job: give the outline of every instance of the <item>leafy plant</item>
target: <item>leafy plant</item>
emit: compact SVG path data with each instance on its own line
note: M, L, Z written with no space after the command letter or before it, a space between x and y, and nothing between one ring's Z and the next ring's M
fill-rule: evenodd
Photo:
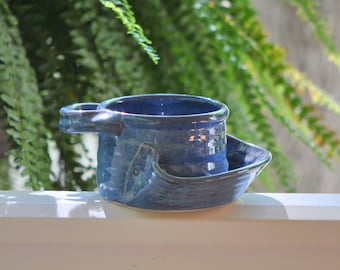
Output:
M272 152L274 157L272 164L259 178L267 190L272 191L279 187L287 191L294 191L296 175L288 159L281 151L271 127L271 118L277 119L295 138L301 141L330 168L330 157L340 157L340 141L337 134L323 122L320 106L340 114L340 105L286 62L284 50L268 41L250 1L202 0L174 1L146 0L142 2L134 0L87 0L83 1L63 0L50 2L39 0L0 1L0 81L0 97L5 109L5 117L0 118L8 125L7 133L12 141L11 151L7 154L15 158L17 169L27 176L27 185L35 189L93 190L96 186L94 175L87 177L87 171L94 171L94 162L89 158L87 148L80 136L63 135L58 129L59 107L76 102L99 101L115 96L157 92L174 92L208 96L226 103L232 113L228 121L228 132L246 140L262 145ZM339 54L325 22L319 16L313 1L289 0L290 4L296 6L302 18L312 25L316 37L324 47L330 60L339 65ZM52 173L50 153L52 144L57 155L57 172ZM86 166L81 160L82 155L89 161Z

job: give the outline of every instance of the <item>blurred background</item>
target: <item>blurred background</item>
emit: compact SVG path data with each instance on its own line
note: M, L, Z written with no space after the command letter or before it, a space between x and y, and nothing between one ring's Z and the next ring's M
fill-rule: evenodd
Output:
M63 0L48 2L41 0L0 0L0 96L0 189L96 190L95 178L97 139L93 134L83 136L64 134L58 128L59 108L77 102L98 102L117 96L161 92L174 92L211 97L227 104L231 112L228 122L228 132L246 141L262 146L273 153L273 160L252 185L248 191L265 192L340 192L340 104L339 77L340 63L340 28L340 1L328 0L311 1L307 0L204 0L172 1L150 0L141 2L137 0L120 1L116 0ZM322 41L317 41L313 32L316 28ZM333 172L327 166L327 162L333 164ZM307 20L302 19L301 13L306 15ZM314 99L317 92L322 96Z
M310 78L320 87L324 89L337 100L340 101L340 77L336 66L328 61L326 56L323 52L324 48L315 39L312 34L310 27L306 24L302 22L295 8L282 1L251 0L258 13L259 18L268 34L268 38L273 42L285 48L287 52L287 60L299 69ZM281 144L285 145L284 150L296 166L300 180L297 187L297 192L340 192L340 166L334 162L334 173L325 166L309 151L299 142L294 140L286 141L289 137L285 131L277 128L276 133ZM340 1L328 0L317 0L317 6L321 15L329 24L336 43L340 48L340 11ZM338 132L340 132L340 116L329 113L325 111L326 118L328 123L332 123Z

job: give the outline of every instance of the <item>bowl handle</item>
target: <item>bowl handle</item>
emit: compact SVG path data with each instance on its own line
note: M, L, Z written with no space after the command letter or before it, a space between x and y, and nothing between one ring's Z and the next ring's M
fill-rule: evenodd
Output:
M60 109L60 117L59 126L62 131L66 133L75 133L94 132L109 133L119 135L123 129L123 125L121 121L121 114L117 112L99 108L99 103L78 103L67 106Z

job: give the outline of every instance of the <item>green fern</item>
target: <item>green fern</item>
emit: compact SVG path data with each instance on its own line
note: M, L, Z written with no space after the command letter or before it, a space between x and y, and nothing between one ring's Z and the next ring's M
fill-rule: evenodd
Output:
M127 0L118 1L116 0L98 0L107 8L112 9L121 21L126 27L129 35L130 33L133 37L143 49L147 53L154 63L158 63L159 58L156 52L151 45L152 42L144 35L143 30L136 22L134 15L127 1Z
M317 9L315 0L284 0L297 8L298 13L303 20L309 23L311 30L314 35L320 42L324 47L329 60L332 62L340 69L340 55L336 45L333 38L327 22L321 17Z
M302 95L308 93L310 100L313 104L322 106L337 114L340 114L340 105L334 98L330 96L321 89L315 85L300 72L292 66L288 66L286 71L288 79L296 90Z
M48 2L41 0L23 0L11 1L1 0L0 33L0 59L1 99L5 104L7 120L10 127L8 132L14 142L15 156L20 167L25 168L31 179L28 185L38 188L46 188L76 190L93 190L96 186L94 177L84 178L88 171L94 171L93 160L86 165L79 161L81 154L90 159L81 136L62 134L58 128L59 108L70 103L92 101L96 102L115 96L156 92L176 92L207 96L220 100L228 105L231 111L228 121L228 132L241 138L261 145L272 151L274 157L270 167L261 176L262 186L273 192L278 186L287 191L294 191L296 176L289 161L277 144L269 119L274 118L294 136L303 142L325 163L329 165L331 156L340 156L340 143L336 133L324 124L318 106L323 106L335 113L339 113L339 104L285 62L285 52L280 48L268 42L250 2L246 0L221 1L215 0L186 1L174 0L170 1L150 0L141 2L137 0L87 0L83 1L65 0ZM320 20L313 2L302 0L290 0L300 11L301 16L314 26L316 36L325 47L331 61L337 62L338 53L325 23ZM59 170L53 176L49 171L47 136L49 141L55 143ZM40 161L35 168L30 160ZM36 173L39 167L39 179Z
M88 13L84 9L88 2L69 1L68 8L61 16L65 23L69 28L69 32L68 33L71 41L70 48L75 57L76 65L83 71L77 77L78 86L77 93L75 93L76 97L84 96L83 101L89 101L90 93L102 92L106 91L111 92L116 94L120 94L118 89L115 86L115 80L108 80L108 77L100 61L89 27L81 21L82 16L88 16ZM96 10L91 10L92 14Z
M143 62L144 60L140 54L137 46L125 33L125 29L116 21L112 20L112 14L97 6L98 2L95 0L93 1L88 1L94 6L89 9L97 10L98 19L94 20L89 20L86 22L90 25L91 32L94 38L94 42L98 52L99 57L106 71L113 71L111 76L117 76L116 84L124 95L135 94L143 94L150 86L150 80L148 80L149 76L143 66ZM112 97L112 95L107 97L108 98Z
M306 104L302 98L296 90L284 76L289 68L284 60L284 55L279 49L265 41L265 37L258 22L256 21L254 16L255 12L246 1L235 1L234 8L236 12L230 12L230 17L221 14L225 19L225 24L231 33L236 36L235 40L240 40L239 46L242 46L243 52L240 52L249 71L254 73L252 77L260 81L265 87L263 93L259 92L258 96L263 96L274 98L270 102L266 102L262 99L263 104L267 104L268 108L275 117L294 135L310 148L325 164L331 166L323 148L323 144L318 143L318 141L327 139L329 144L338 145L338 140L332 130L320 122L322 120L315 110L310 110L310 105ZM270 79L270 87L266 87L268 84L261 76L268 71L267 79ZM273 102L280 102L280 112L276 106L271 106ZM275 91L277 91L282 88L283 95L276 95ZM282 112L288 112L290 115L289 120ZM296 112L304 112L303 119ZM245 12L244 15L236 11L241 10ZM280 101L283 96L285 103ZM303 120L306 126L300 124ZM256 63L256 68L253 63Z
M224 81L229 80L234 87L232 94L238 93L238 105L241 102L243 108L247 108L248 125L241 127L234 128L233 125L237 125L237 122L241 123L245 123L244 118L240 119L238 113L237 106L232 106L230 97L224 99L227 104L231 107L231 112L236 113L235 120L230 122L232 130L235 130L236 135L255 141L265 146L272 151L274 157L273 164L279 179L282 187L289 191L295 191L290 182L296 178L291 165L282 153L276 142L276 140L268 122L262 101L258 95L256 89L262 88L255 83L254 77L246 68L246 63L242 57L242 50L240 44L244 43L243 36L239 37L232 32L233 29L228 29L225 24L220 24L221 18L217 16L216 7L211 4L196 6L197 15L201 18L209 18L210 25L206 22L202 26L206 25L206 31L208 31L215 37L206 40L213 40L215 44L214 48L211 43L205 48L206 54L210 54L208 48L213 47L215 51L220 52L217 56L223 64L211 64L211 69L216 71L216 66L223 67L220 74L215 77L214 80L220 78L219 85L226 85ZM253 128L252 137L250 138L249 131L251 127ZM221 93L226 95L228 91L221 89ZM231 34L236 38L230 39ZM237 133L241 130L245 130L241 133ZM228 75L227 79L223 76ZM208 56L207 60L212 58Z
M59 131L58 123L60 104L68 104L72 100L75 102L86 96L87 89L92 89L91 76L89 76L88 83L80 78L84 73L84 69L77 64L77 56L70 51L72 44L72 40L65 30L67 27L62 17L63 11L68 8L68 3L61 1L50 3L43 1L24 1L18 6L11 7L22 23L20 27L25 45L28 50L28 54L33 66L37 72L38 85L40 89L40 94L43 99L44 107L43 115L45 119L46 126L50 132L51 140L55 142L59 153L57 162L60 170L52 176L53 184L52 189L59 189L75 190L80 188L86 190L92 190L96 185L94 178L83 181L83 175L87 169L92 170L94 168L84 168L79 161L80 156L75 150L76 145L81 144L81 136L66 136ZM41 10L45 10L43 16L41 16ZM65 31L61 34L60 27ZM28 12L32 16L25 16Z
M175 15L166 6L172 3L155 0L144 3L145 9L141 12L136 11L136 15L140 21L144 21L144 28L150 33L150 37L154 40L162 60L156 67L150 67L150 71L152 75L154 90L165 92L178 92L192 94L202 94L203 89L210 89L208 83L201 74L204 72L199 62L196 58L195 48L193 43L187 41L186 36L178 24L177 26ZM130 1L133 6L138 6L138 2ZM164 31L157 31L161 28ZM156 25L154 21L158 22Z
M0 77L1 81L0 88L1 98L5 105L5 109L9 126L7 132L13 140L16 146L11 153L14 157L17 164L21 169L21 175L29 177L28 184L34 189L47 188L51 187L50 178L50 165L49 156L47 150L47 131L42 116L43 106L36 82L34 73L28 62L17 27L17 22L15 18L11 13L5 1L0 1L0 10L3 15L0 19L0 27L2 30L0 34L0 62L2 63L0 71Z

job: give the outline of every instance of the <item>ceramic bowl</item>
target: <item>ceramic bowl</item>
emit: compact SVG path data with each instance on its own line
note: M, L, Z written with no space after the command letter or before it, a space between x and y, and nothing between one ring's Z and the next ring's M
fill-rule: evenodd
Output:
M134 158L128 171L125 184L123 190L117 190L116 185L110 186L110 181L99 186L99 191L102 197L109 201L118 203L134 207L152 210L190 210L208 208L226 204L238 199L247 189L254 179L271 160L271 153L260 147L250 143L245 142L231 135L227 135L227 158L229 162L229 170L225 172L208 176L192 177L180 177L169 174L159 165L159 155L156 149L152 145L142 144Z

